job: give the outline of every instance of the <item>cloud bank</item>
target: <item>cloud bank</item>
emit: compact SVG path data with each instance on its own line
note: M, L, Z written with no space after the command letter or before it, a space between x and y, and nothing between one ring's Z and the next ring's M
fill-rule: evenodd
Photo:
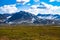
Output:
M39 5L32 5L28 10L24 10L26 11L34 14L37 15L38 13L43 14L54 14L52 15L56 14L59 14L60 16L60 6L55 6L48 4L47 4L43 2L40 2L43 4L41 6ZM41 8L43 5L47 8ZM38 8L36 7L40 7L40 8Z
M1 7L0 8L0 14L8 13L11 14L19 11L18 10L16 7L16 5L5 5Z
M42 2L39 4L32 4L34 5L29 4L27 5L32 5L27 9L24 9L21 7L23 10L24 11L29 12L36 15L40 13L41 14L59 14L60 16L60 6L54 6L50 4L44 3L46 2ZM7 13L11 13L9 14L13 13L21 11L22 10L19 10L16 6L16 4L11 4L13 5L5 5L1 7L0 8L0 13L2 14ZM15 0L19 3L23 3L24 6L26 3L30 1L31 0ZM55 0L50 0L50 2L57 1ZM35 0L33 1L38 2L40 0ZM28 7L29 6L27 6L27 7Z

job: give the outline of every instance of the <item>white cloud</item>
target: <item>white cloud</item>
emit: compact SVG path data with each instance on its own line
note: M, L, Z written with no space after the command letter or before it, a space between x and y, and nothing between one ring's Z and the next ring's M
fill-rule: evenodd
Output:
M59 2L60 2L60 0L56 0Z
M41 1L39 0L33 0L36 2Z
M56 0L50 0L50 2L54 2Z
M38 5L32 5L28 10L24 10L24 11L29 12L33 14L37 15L39 12L37 8L37 6L40 6Z
M55 6L48 4L47 4L43 2L41 3L47 8L36 8L40 6L41 5L33 5L27 10L23 10L29 12L36 15L39 13L42 14L59 14L60 16L60 6Z
M47 4L43 2L42 3L47 7L46 11L48 11L47 14L49 12L51 14L60 14L60 12L59 9L60 11L60 6L55 6L48 4Z
M29 2L27 5L31 5Z
M25 9L27 8L23 9L21 10L23 10L27 12L29 12L36 15L39 13L44 14L59 14L60 16L60 6L55 6L48 4L47 4L43 2L41 2L42 4L41 5L37 4L39 5L36 4L29 7L31 8ZM1 7L0 8L0 13L3 13L1 14L6 13L11 13L9 14L17 12L21 9L18 9L17 10L16 5L5 5ZM36 8L38 7L42 7L45 6L47 8ZM28 5L30 5L29 3Z
M16 0L17 3L22 3L23 5L30 1L31 0Z
M0 13L2 14L7 13L11 13L9 14L17 12L18 10L15 5L5 5L1 7L0 8Z
M55 2L53 1L60 2L60 0L50 0L50 2Z

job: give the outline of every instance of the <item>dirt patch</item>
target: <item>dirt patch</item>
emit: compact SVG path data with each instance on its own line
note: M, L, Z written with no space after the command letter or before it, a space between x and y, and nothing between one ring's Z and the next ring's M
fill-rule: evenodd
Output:
M9 38L5 36L2 36L1 38L0 36L0 40L9 40Z

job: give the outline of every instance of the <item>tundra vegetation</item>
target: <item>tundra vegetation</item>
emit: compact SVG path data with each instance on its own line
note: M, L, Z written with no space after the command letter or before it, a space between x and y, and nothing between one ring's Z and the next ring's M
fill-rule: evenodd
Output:
M46 26L38 26L30 25L32 26L28 25L30 26L26 25L1 25L0 28L0 40L60 40L60 26L52 26L54 25L50 26L48 25Z

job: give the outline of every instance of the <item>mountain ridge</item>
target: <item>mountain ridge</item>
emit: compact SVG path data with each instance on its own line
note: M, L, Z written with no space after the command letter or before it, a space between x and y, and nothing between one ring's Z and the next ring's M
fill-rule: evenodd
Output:
M41 14L35 15L31 13L23 11L19 11L21 12L17 12L11 15L10 15L5 16L7 17L4 22L4 23L9 24L38 24L49 25L56 24L60 24L60 15L55 14L57 15L47 14Z

